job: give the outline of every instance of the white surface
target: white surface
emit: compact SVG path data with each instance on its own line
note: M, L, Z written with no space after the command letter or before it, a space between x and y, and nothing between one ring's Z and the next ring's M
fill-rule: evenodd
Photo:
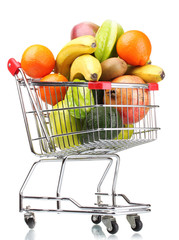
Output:
M87 1L78 0L74 1L33 1L10 0L12 1L1 1L0 6L1 42L0 47L0 67L1 89L0 93L1 103L1 152L0 185L1 193L0 197L1 215L1 235L5 239L35 240L58 239L121 239L125 240L136 239L150 240L155 239L175 239L178 234L178 184L179 180L178 173L179 166L178 161L178 137L179 133L178 124L178 61L179 45L178 22L179 22L177 1L173 0L167 1L144 1L140 0L132 1L112 1L108 2L91 0ZM55 56L61 48L70 38L70 32L73 25L85 20L94 22L100 25L105 19L112 19L121 23L125 30L137 29L145 32L152 41L152 52L151 59L153 63L164 68L167 77L159 84L158 101L160 108L158 114L158 124L161 128L157 141L125 151L121 153L121 164L118 188L118 192L124 193L133 201L151 203L153 212L141 216L144 226L140 233L134 233L130 228L124 216L117 218L120 230L114 237L109 235L103 225L100 225L103 232L92 224L88 215L79 215L37 214L37 224L35 229L30 231L23 221L23 214L18 212L18 192L31 165L37 158L30 153L14 80L7 70L6 64L9 58L13 57L20 61L23 51L30 45L37 43L45 45L51 49ZM78 172L70 171L70 180L80 178L84 167L79 165ZM92 178L93 172L91 168L91 174L86 176L86 183L90 188L93 182ZM84 181L81 181L82 185L78 195L83 200ZM73 186L71 192L77 193ZM66 186L70 186L68 180ZM95 169L99 166L93 165Z

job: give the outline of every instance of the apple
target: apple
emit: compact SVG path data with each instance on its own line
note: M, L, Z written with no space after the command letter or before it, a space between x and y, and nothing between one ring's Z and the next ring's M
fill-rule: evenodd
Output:
M129 105L127 106L119 106L118 105L117 110L120 114L123 122L123 124L131 124L136 123L143 119L149 110L149 108L147 107L139 107L142 105L149 105L149 96L148 91L147 89L137 88L119 88L121 87L105 91L104 102L105 100L104 104L121 105ZM122 83L141 84L145 84L145 83L140 77L132 75L125 75L118 77L113 80L112 83ZM131 108L130 105L134 105Z
M81 130L80 127L78 119L76 119L70 115L69 110L66 109L68 106L65 100L58 102L53 108L55 110L51 112L50 115L50 122L52 133L52 135L58 135L76 132ZM77 134L71 134L67 136L62 136L54 137L54 142L56 146L62 149L73 147L80 144ZM63 110L58 110L58 109L62 109Z
M71 39L74 39L78 37L86 35L90 35L95 36L97 31L99 27L97 24L90 22L82 22L78 24L73 27L71 31Z

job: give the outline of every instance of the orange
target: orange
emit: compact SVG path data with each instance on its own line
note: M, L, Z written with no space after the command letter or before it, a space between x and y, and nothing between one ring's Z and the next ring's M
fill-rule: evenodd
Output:
M21 66L27 75L33 78L41 78L48 74L50 74L54 68L55 64L55 59L52 52L46 47L45 46L36 44L37 45L33 45L27 48L24 52L21 59Z
M67 89L68 88L64 86L40 86L39 89L38 93L40 97L43 101L48 103L49 104L54 106L56 104L60 101L64 99ZM67 78L62 75L58 73L54 73L56 74L51 74L47 75L40 80L40 82L68 82ZM45 83L43 84L45 85Z
M151 52L151 43L149 39L143 32L136 30L130 30L121 35L118 40L116 45L116 49L119 56L121 58L129 64L132 65L136 66L138 65L142 66L145 65L148 60L149 60Z

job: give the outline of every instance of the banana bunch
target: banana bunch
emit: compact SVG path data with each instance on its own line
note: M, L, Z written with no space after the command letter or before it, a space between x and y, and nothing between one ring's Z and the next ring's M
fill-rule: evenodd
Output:
M58 54L56 60L55 72L63 75L67 78L72 81L75 78L84 79L90 81L98 81L101 75L102 70L100 62L94 57L91 54L95 52L97 46L96 45L96 38L90 35L85 35L80 37L79 37L72 40L64 46Z
M120 25L114 21L106 20L99 28L95 36L90 35L86 35L78 37L73 39L64 46L58 54L56 58L55 72L64 75L68 80L72 81L76 78L80 79L84 79L88 81L96 81L100 80L102 73L102 67L101 62L110 57L117 56L116 48L116 44L117 40L124 31Z

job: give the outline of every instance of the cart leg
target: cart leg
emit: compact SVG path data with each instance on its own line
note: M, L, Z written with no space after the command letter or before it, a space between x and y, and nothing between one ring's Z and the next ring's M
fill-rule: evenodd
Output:
M98 184L97 189L97 193L100 193L101 191L101 186L104 181L105 178L107 174L108 173L111 166L113 162L113 159L110 158L110 161L105 170ZM100 205L102 203L101 196L97 196L97 204Z
M59 178L57 188L56 196L59 197L60 197L61 190L63 179L65 167L67 158L64 158L62 161L61 166ZM57 201L57 210L60 209L60 201Z
M106 176L109 171L110 168L113 162L113 159L115 159L115 167L113 179L112 188L112 205L115 206L116 206L116 188L118 175L119 171L120 161L120 157L117 155L112 155L107 158L107 159L111 160L110 161L101 178L99 183L97 187L97 193L100 193L101 192L101 188L102 184L103 183ZM101 196L97 196L97 202L99 206L102 203L101 198Z
M24 181L22 186L19 192L19 211L21 212L23 209L23 193L26 186L30 178L36 167L40 162L41 164L41 160L40 160L36 162L35 162L32 166L29 172L28 173L28 174L25 179L25 181Z
M120 157L117 155L114 156L114 157L116 160L116 162L114 174L112 188L112 205L115 206L116 206L116 188L118 175L119 171L120 161Z

